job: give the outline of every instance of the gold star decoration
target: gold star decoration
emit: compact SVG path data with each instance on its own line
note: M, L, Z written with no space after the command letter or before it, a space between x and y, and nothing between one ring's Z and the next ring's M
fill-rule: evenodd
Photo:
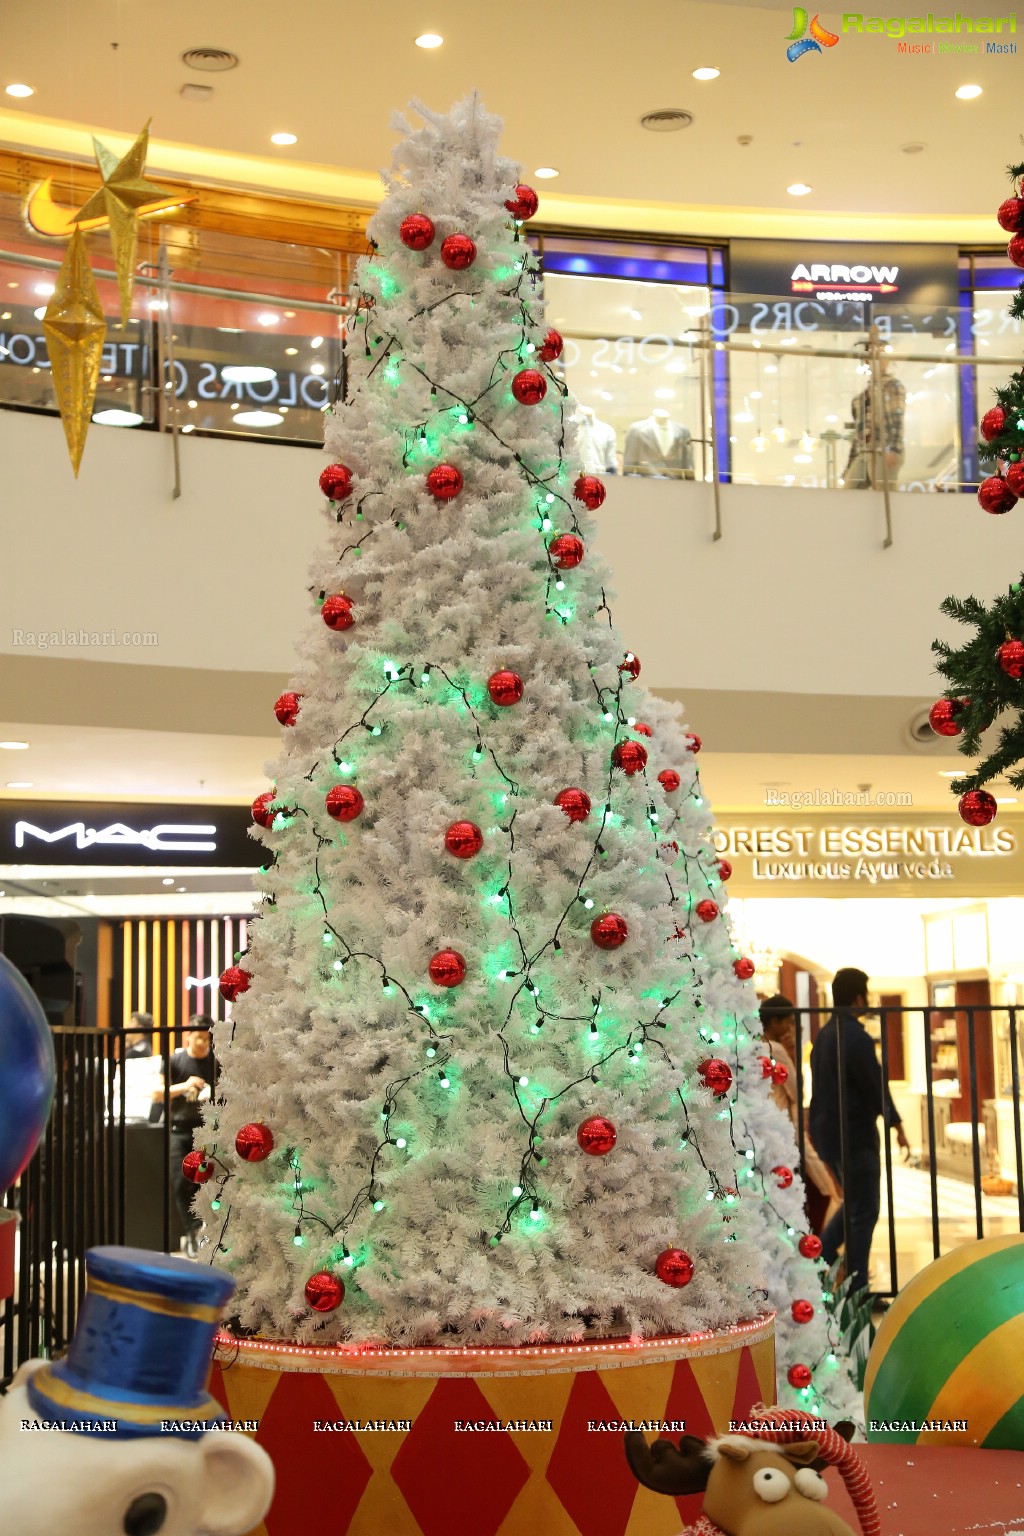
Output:
M106 331L106 323L81 230L76 227L57 277L55 290L49 301L42 322L58 404L74 472L77 477L94 404Z
M166 190L146 180L143 173L148 150L149 127L148 123L121 159L94 137L93 143L103 185L76 214L76 222L103 216L108 218L121 307L122 327L127 325L133 292L138 210L166 198Z

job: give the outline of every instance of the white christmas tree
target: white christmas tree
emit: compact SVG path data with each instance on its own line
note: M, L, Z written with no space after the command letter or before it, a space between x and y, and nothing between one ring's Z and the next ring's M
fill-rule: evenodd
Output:
M197 1169L211 1243L238 1283L240 1324L278 1338L459 1344L673 1333L726 1325L763 1310L759 1253L745 1235L736 1154L701 1030L714 970L691 963L715 930L717 908L692 904L661 845L678 781L656 778L628 721L646 712L638 662L614 631L589 514L605 497L600 481L580 474L568 398L554 371L562 339L544 326L533 258L519 231L537 199L497 151L499 124L470 99L443 117L418 107L423 127L406 127L355 285L343 400L327 418L327 540L313 568L311 615L292 689L276 705L284 730L272 788L253 807L268 852L262 912L221 990L236 1001L228 1040L217 1038L223 1100L209 1115ZM699 856L709 901L720 884L713 852Z
M732 872L726 860L717 860L723 883L714 893L720 916L694 945L692 931L683 930L677 943L701 982L706 1014L701 1027L707 1051L726 1065L733 1080L722 1104L729 1109L744 1208L766 1262L766 1287L775 1318L778 1404L863 1426L862 1397L854 1382L855 1366L829 1306L828 1272L820 1256L820 1244L807 1227L794 1124L772 1099L772 1075L788 1072L761 1035L756 998L752 985L753 965L732 940L725 883ZM681 782L663 827L664 842L675 860L672 877L677 892L687 892L694 903L709 895L707 874L714 819L699 773L700 737L687 729L680 707L652 695L647 705L649 769L678 772Z

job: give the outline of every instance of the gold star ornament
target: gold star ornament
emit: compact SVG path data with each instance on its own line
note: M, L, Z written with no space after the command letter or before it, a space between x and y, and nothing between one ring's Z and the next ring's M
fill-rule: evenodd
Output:
M89 262L82 233L77 227L70 241L42 322L56 395L74 472L77 477L94 404L106 331L106 321Z
M143 173L148 150L149 128L148 122L127 152L120 159L94 136L93 143L103 185L75 215L76 222L102 217L109 219L111 241L121 304L122 327L127 326L133 292L138 216L140 209L166 200L167 191L146 180Z

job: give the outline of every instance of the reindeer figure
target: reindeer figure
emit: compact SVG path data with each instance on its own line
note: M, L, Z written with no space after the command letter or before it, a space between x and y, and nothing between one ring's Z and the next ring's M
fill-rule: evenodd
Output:
M827 1465L838 1465L858 1512L864 1536L881 1536L878 1514L863 1465L836 1430L810 1430L810 1416L763 1411L751 1433L705 1441L690 1435L683 1436L678 1447L662 1438L649 1445L641 1433L627 1433L625 1446L628 1462L638 1481L658 1492L676 1496L704 1492L704 1514L683 1536L855 1536L845 1521L822 1505L829 1491L819 1471Z

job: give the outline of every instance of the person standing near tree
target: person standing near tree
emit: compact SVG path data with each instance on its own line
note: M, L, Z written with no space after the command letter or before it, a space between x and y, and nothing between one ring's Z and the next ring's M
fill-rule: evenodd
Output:
M880 1208L881 1153L877 1121L883 1116L887 1130L895 1127L899 1146L907 1158L911 1151L902 1123L882 1076L874 1045L860 1020L867 1010L868 976L857 968L841 968L834 976L832 988L834 1012L818 1035L811 1052L812 1094L809 1122L813 1144L832 1171L844 1195L844 1203L830 1219L822 1234L822 1254L828 1264L833 1263L846 1237L846 1273L853 1278L854 1290L867 1289L871 1243ZM843 1081L840 1085L840 1047L842 1052ZM843 1143L843 1114L845 1105L845 1147Z
M777 1082L773 1076L771 1095L776 1107L788 1116L797 1132L800 1112L797 1096L795 1061L796 1051L795 1006L788 997L780 994L762 1002L759 1010L763 1039L768 1044L773 1061L787 1069L783 1082ZM805 1199L809 1225L813 1232L820 1234L827 1221L841 1205L841 1191L832 1173L815 1149L806 1126L806 1111L804 1111L805 1129L802 1171L805 1185Z
M182 1160L193 1148L194 1133L202 1122L201 1104L209 1100L216 1085L219 1069L212 1048L212 1019L206 1015L193 1015L183 1036L183 1046L171 1055L169 1065L171 1112L170 1169L172 1190L182 1223L188 1253L194 1257L197 1250L196 1236L201 1224L191 1211L191 1201L195 1192L195 1184L186 1178L182 1170ZM162 1078L155 1098L162 1100L165 1090Z

